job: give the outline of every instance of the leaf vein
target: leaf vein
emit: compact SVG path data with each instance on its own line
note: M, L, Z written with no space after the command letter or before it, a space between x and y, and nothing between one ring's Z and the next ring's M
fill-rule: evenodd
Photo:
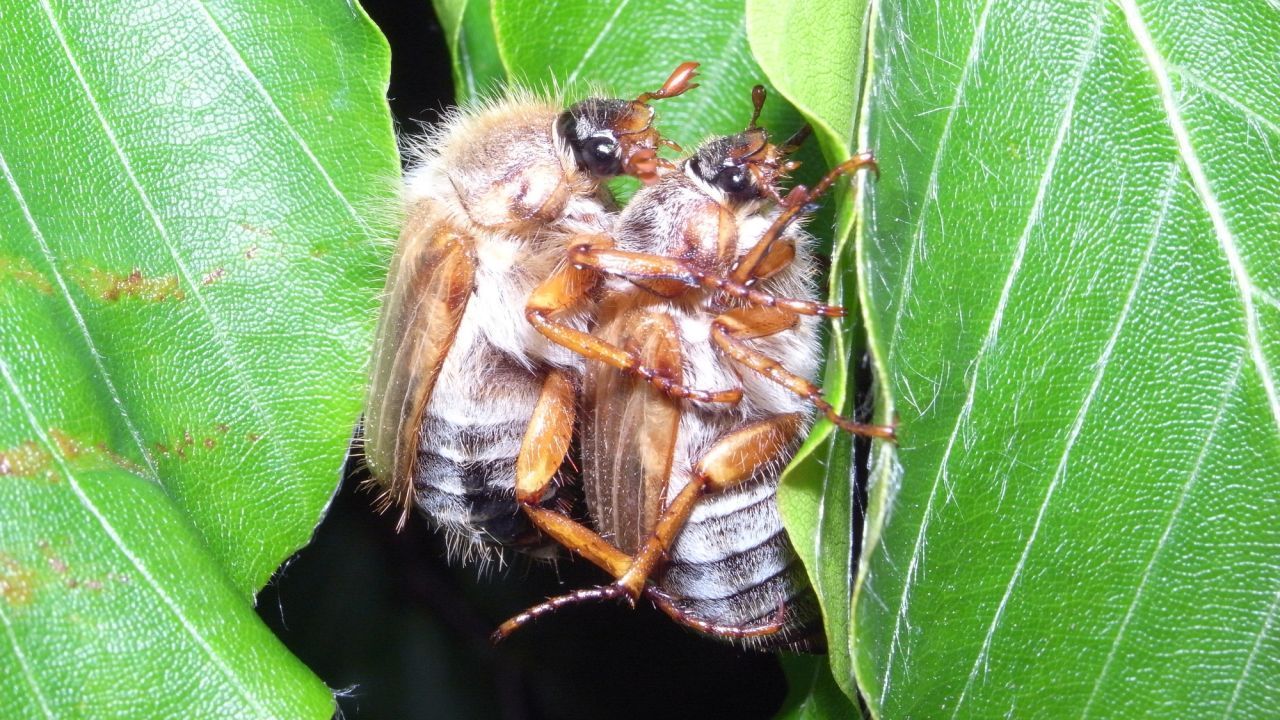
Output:
M931 166L925 193L910 243L896 302L894 319L889 339L888 362L891 363L896 355L897 341L905 311L907 287L912 281L918 246L923 245L925 220L930 207L937 199L939 174L945 149L950 138L954 120L963 100L963 96L968 84L969 75L981 57L987 21L995 0L986 0L975 27L974 35L951 103L947 108L947 114Z
M1104 16L1099 5L1093 36L1075 74L1072 87L1025 227L1019 240L1012 266L982 345L971 370L966 399L945 450L934 485L935 492L949 462L956 438L973 409L981 361L994 348L1014 281L1020 269L1032 231L1038 222L1052 178L1074 116L1074 109L1087 70L1095 56L1101 40ZM993 617L965 684L957 700L951 717L956 717L987 657L997 627L1035 541L1052 498L1060 483L1070 445L1069 441L1058 471L1051 480L1027 541ZM1128 302L1103 353L1102 360L1106 360L1127 314ZM1099 372L1095 376L1095 387L1090 389L1087 399L1091 401L1106 364L1100 360ZM1077 434L1088 409L1087 404L1081 410L1072 429Z
M1243 115L1256 121L1276 135L1280 135L1280 124L1237 99L1205 80L1197 74L1184 68L1173 65L1167 66L1171 72L1182 77L1188 84L1202 90L1229 105Z
M0 601L0 622L4 627L6 636L12 647L22 674L34 696L44 716L51 719L55 716L36 679L25 653L19 643L8 616L4 611L4 603Z
M256 415L271 428L277 427L259 401L256 388L236 358L226 332L209 306L201 290L201 284L195 280L182 258L157 210L135 174L131 163L91 89L47 0L40 0L43 11L108 141L122 166L126 176L172 259L186 286L208 320L216 340L222 348L228 366L246 392L246 398ZM277 443L268 444L277 455L286 455L277 467L292 468L297 464L289 456L287 448Z
M2 152L0 152L0 174L4 175L16 202L44 255L59 289L84 339L94 363L126 429L132 438L152 476L154 482L159 483L159 474L152 455L148 450L139 430L125 406L121 396L118 392L86 321L71 294L63 276L55 261L55 257L44 236Z
M986 25L994 0L986 0L975 27L975 32L943 128L931 167L925 194L913 234L897 295L893 325L890 332L886 366L892 367L896 353L897 341L905 311L907 288L912 282L917 249L923 242L925 217L931 204L936 198L940 168L945 146L950 136L952 124L963 97L970 73L980 57ZM896 650L901 642L901 632L906 619L908 594L919 565L919 556L929 524L939 480L936 476L926 505L905 578L886 659L880 694L882 698L888 697Z
M1155 81L1179 155L1188 172L1195 190L1208 215L1235 281L1243 308L1246 343L1252 359L1260 377L1275 424L1280 430L1280 398L1269 362L1262 348L1260 328L1253 296L1255 289L1234 235L1228 226L1222 208L1209 184L1206 174L1191 139L1175 97L1166 60L1155 45L1154 40L1134 0L1114 0L1119 6Z
M1280 607L1280 591L1276 591L1262 625L1256 637L1239 679L1234 687L1232 695L1223 714L1223 718L1228 718L1232 713L1251 669L1263 640L1270 628L1272 622L1276 615L1277 608Z
M356 222L366 231L370 230L354 207L337 185L301 134L285 115L277 103L258 77L248 65L243 56L209 10L206 4L200 0L193 0L193 4L200 9L206 20L226 49L229 56L235 63L258 95L314 167L333 194Z
M566 79L566 85L572 85L576 80L588 61L594 54L604 38L610 31L622 12L632 0L623 0L617 6L612 14L607 20L597 35Z
M1140 578L1130 603L1116 633L1109 651L1082 711L1082 720L1088 716L1122 642L1128 626L1135 614L1158 558L1165 546L1179 515L1192 488L1198 479L1209 450L1215 440L1230 401L1238 387L1243 368L1244 357L1242 353L1230 378L1226 385L1214 419L1209 428L1201 448L1172 508L1164 529L1154 548Z
M1074 108L1085 73L1095 54L1101 37L1101 12L1091 44L1081 59L1047 159L1027 221L1017 243L1009 270L982 344L969 371L965 400L949 437L928 497L905 577L886 665L884 687L886 694L892 667L892 656L907 614L909 591L919 568L922 550L939 488L946 483L946 469L962 428L970 416L975 402L977 384L983 358L989 355L995 346L1013 285L1019 273L1033 230L1038 223L1054 171L1074 115ZM957 709L964 700L963 692L957 702Z
M5 358L0 357L0 372L9 388L10 392L25 416L32 430L49 455L58 466L67 483L81 504L94 518L110 541L144 580L147 587L153 591L182 627L231 685L261 717L270 717L269 713L255 694L249 691L223 658L214 648L168 593L164 590L146 565L127 545L112 523L89 497L79 482L57 445L48 437L28 400L18 385Z

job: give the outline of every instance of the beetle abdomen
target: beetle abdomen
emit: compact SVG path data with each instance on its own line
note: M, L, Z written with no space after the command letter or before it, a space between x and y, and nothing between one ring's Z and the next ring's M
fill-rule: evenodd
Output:
M532 525L514 498L515 463L540 386L536 374L521 368L485 344L464 342L454 348L445 364L443 382L439 383L425 413L419 434L418 457L414 480L415 501L422 512L447 535L451 559L484 561L498 558L506 547L533 554L553 545ZM476 372L487 367L489 374Z
M705 497L675 542L660 585L677 599L677 605L696 619L715 624L741 628L771 623L781 618L783 626L779 632L747 641L760 648L816 649L821 643L821 622L817 600L782 525L776 504L776 472L773 482L756 482Z

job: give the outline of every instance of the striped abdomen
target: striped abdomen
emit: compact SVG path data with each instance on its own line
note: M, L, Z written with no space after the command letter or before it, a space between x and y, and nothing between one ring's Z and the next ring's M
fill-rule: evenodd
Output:
M515 463L543 379L481 341L470 348L461 336L462 345L455 346L447 361L422 421L414 481L415 502L432 524L446 533L451 559L486 562L498 558L505 547L536 555L555 546L533 527L514 499ZM554 486L546 504L556 503Z
M677 606L700 620L735 627L757 626L782 619L782 631L745 642L762 649L816 650L823 646L820 610L804 569L782 526L776 498L779 468L773 469L739 487L704 497L673 545L666 568L658 583L677 600Z

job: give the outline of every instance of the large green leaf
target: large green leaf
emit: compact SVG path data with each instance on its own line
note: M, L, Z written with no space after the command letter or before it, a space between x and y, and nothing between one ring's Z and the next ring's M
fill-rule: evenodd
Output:
M290 1L263 10L248 1L58 3L39 0L6 4L0 29L0 341L0 706L16 716L325 717L332 709L330 693L257 622L250 600L281 561L307 540L336 486L346 440L358 414L382 261L365 214L386 205L396 158L384 96L389 63L384 41L360 11L346 2Z
M1275 152L1280 136L1280 13L1266 1L1063 0L1048 4L887 0L875 5L873 85L865 129L884 170L869 196L863 272L871 342L885 386L881 407L898 418L900 445L877 458L864 571L855 597L856 672L873 711L883 716L1273 716L1280 706L1280 406L1276 378L1280 355L1280 169Z

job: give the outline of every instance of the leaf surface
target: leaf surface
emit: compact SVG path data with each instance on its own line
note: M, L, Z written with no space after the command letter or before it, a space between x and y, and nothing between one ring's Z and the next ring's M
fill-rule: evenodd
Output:
M870 189L862 268L871 342L885 387L880 408L898 419L899 446L880 455L871 490L871 517L854 611L856 674L873 711L880 716L1171 716L1260 717L1274 713L1280 692L1280 524L1280 405L1275 378L1280 361L1280 184L1275 149L1280 137L1280 93L1270 78L1280 60L1280 14L1269 2L1183 2L935 3L906 0L875 5L873 88L864 127L884 174Z
M397 166L385 99L388 60L385 43L360 10L344 2L284 2L267 11L244 2L64 3L41 1L7 5L0 32L0 247L0 678L0 707L21 708L18 716L329 717L330 692L279 644L253 613L251 599L283 559L307 541L337 485L345 447L357 415L385 253L371 241Z
M432 0L445 34L451 53L456 101L462 103L476 99L496 90L507 78L497 47L493 24L490 0Z
M855 135L865 51L861 38L865 3L842 0L748 0L747 7L748 29L753 51L781 93L803 112L823 146L826 167L835 165L862 149ZM853 636L850 624L850 599L856 570L857 529L853 526L859 501L854 484L853 438L823 422L808 440L785 475L779 500L785 523L814 584L823 608L831 670L851 702L857 693L851 666ZM829 200L837 209L829 301L850 308L850 318L857 318L858 282L852 236L857 195L851 189L861 187L861 177L856 185L838 184ZM833 324L823 386L830 401L849 415L853 390L853 370L866 348L855 319ZM814 700L810 708L830 707L830 703Z

